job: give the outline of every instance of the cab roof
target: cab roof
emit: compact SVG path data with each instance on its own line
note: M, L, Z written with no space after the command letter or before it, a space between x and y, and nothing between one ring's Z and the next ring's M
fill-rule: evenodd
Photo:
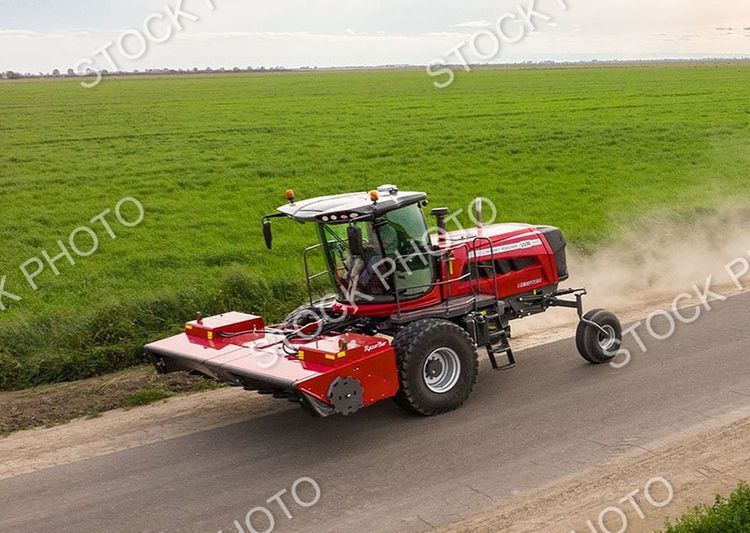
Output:
M378 202L372 202L369 192L361 192L319 197L300 201L279 207L278 211L299 222L343 222L354 219L372 219L391 211L425 200L428 196L424 192L400 192L397 187L390 185L385 185L378 188Z

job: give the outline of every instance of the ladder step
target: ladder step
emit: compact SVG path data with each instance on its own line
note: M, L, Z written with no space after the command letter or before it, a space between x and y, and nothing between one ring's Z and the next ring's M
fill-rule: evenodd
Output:
M507 336L504 331L490 333L489 337L492 345L494 349L502 351L506 349L510 349L510 343Z
M489 333L489 338L490 344L486 346L489 358L493 369L498 370L508 370L515 367L516 363L512 349L509 342L509 335L510 331L508 326L502 322L500 306L499 305L495 313L483 315L488 322L490 322L493 329ZM507 358L507 364L501 366L498 362L496 356L503 353Z
M491 344L486 347L492 368L495 370L508 370L515 367L516 363L512 349L508 342L507 337L503 330L502 339L502 345L495 348ZM496 355L502 352L507 357L508 363L505 365L499 366Z

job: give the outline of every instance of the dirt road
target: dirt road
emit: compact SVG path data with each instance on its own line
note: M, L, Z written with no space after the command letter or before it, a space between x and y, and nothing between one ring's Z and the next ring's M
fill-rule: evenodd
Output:
M277 531L427 531L469 519L470 529L514 526L525 531L588 531L585 521L655 476L664 476L674 485L675 501L661 512L677 515L692 484L701 462L706 462L702 476L718 487L731 486L742 473L729 463L719 464L710 452L745 435L739 426L733 437L725 428L747 414L750 403L749 330L745 327L750 310L750 294L718 303L693 324L679 326L675 335L666 341L648 340L648 353L642 355L631 338L627 344L634 354L631 363L622 369L584 364L570 338L520 351L516 370L497 374L484 365L472 399L459 411L431 419L412 418L387 402L348 418L312 419L295 407L231 390L208 393L134 411L106 413L102 418L59 427L19 433L0 442L0 531L236 531L233 521L244 522L247 512L262 505L273 514ZM294 482L303 477L313 478L320 488L320 500L310 508L297 504L290 493ZM278 504L266 501L286 489L282 498L293 518L287 518ZM715 443L702 455L683 443ZM253 523L260 532L269 524L256 512ZM631 532L654 524L631 521ZM661 517L646 508L648 519L659 525ZM663 458L672 449L665 464L645 460ZM543 504L550 497L561 505Z

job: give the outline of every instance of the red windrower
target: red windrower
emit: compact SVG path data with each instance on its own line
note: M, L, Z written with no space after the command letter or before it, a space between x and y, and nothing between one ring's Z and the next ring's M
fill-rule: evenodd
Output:
M490 223L483 199L472 203L477 226L459 231L446 231L448 208L432 209L438 232L431 236L421 208L427 206L425 192L401 192L395 185L384 185L373 191L319 197L297 202L293 189L285 191L288 203L263 219L263 238L269 250L272 245L271 218L283 218L316 225L328 272L314 275L307 258L315 246L304 253L310 303L293 312L285 322L268 327L260 316L235 312L204 318L199 312L182 334L147 345L159 373L188 369L227 383L298 402L314 415L351 414L364 406L392 397L410 412L429 416L458 408L472 393L478 370L477 349L485 349L493 369L512 369L516 362L510 344L510 322L557 307L576 309L580 318L575 345L586 360L597 365L612 360L622 341L622 327L615 316L600 308L584 314L582 300L586 289L560 289L559 284L568 278L565 237L557 227L512 223ZM336 295L316 301L312 290L325 273L332 282ZM507 364L500 366L497 357L507 357Z

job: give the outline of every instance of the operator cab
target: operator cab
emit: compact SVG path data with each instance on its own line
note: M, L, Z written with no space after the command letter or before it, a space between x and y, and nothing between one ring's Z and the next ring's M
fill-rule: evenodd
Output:
M356 193L316 198L296 203L292 195L289 205L279 208L280 213L300 222L314 222L318 225L320 237L332 282L336 289L339 301L351 304L386 304L419 298L432 290L435 277L435 269L428 226L422 208L426 203L426 194L416 192L400 192L396 186L385 185L370 193ZM268 226L266 243L270 245L270 226Z

